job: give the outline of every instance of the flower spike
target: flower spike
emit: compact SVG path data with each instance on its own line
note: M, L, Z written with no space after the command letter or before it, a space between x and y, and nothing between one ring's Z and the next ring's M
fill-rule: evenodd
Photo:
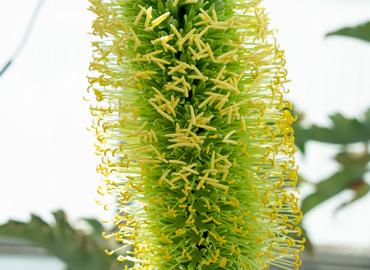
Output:
M89 91L93 122L90 129L96 134L96 151L102 158L96 170L103 176L103 184L98 188L99 202L108 212L115 231L102 234L105 239L115 238L119 245L116 249L106 251L107 255L114 256L127 270L228 269L262 270L272 267L283 269L298 269L301 264L299 254L304 247L299 224L301 217L296 194L297 169L294 158L295 149L292 125L291 104L284 100L286 77L284 53L276 43L273 32L269 29L267 16L259 0L91 0L90 10L96 14L92 29L95 36Z

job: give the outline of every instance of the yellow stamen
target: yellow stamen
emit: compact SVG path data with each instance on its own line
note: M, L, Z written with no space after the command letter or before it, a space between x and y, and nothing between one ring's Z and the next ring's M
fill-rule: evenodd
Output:
M151 26L146 28L146 30L152 30L158 26L168 18L171 14L170 12L166 12L168 13L163 14L151 22Z
M149 26L150 22L150 21L152 18L152 7L149 7L146 11L146 18L144 26L147 27Z

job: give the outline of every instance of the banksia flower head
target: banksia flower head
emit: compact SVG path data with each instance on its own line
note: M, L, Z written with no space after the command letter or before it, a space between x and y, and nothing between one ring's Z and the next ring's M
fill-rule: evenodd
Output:
M283 100L284 86L286 75L284 55L276 43L272 32L268 27L268 18L258 0L92 0L90 9L97 15L93 25L93 33L97 38L93 42L94 52L89 91L92 95L91 112L94 118L92 128L96 133L96 150L103 158L97 169L103 176L104 184L97 189L104 198L99 202L115 216L111 220L117 229L113 234L104 234L104 238L115 238L119 244L118 250L107 250L108 254L117 256L126 269L156 269L160 270L183 269L266 269L271 266L282 269L298 269L300 262L299 256L303 243L299 238L300 230L298 226L301 215L295 194L297 171L293 155L295 151L292 126L291 104Z

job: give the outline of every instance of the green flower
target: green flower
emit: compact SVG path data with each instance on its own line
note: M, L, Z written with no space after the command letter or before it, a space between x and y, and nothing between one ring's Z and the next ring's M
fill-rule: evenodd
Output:
M98 37L93 43L94 51L89 91L95 98L91 102L91 111L94 119L92 127L97 137L96 150L103 158L97 169L103 176L104 184L98 188L105 209L113 212L116 232L103 237L116 239L122 247L106 253L116 254L119 261L125 262L125 269L263 269L273 266L283 269L297 269L300 264L299 254L304 241L296 239L300 232L298 225L301 215L295 194L297 171L293 155L295 151L292 125L291 104L283 99L286 76L284 53L280 50L268 25L268 19L258 0L91 0L90 10L96 14L92 33ZM114 197L117 203L109 203Z

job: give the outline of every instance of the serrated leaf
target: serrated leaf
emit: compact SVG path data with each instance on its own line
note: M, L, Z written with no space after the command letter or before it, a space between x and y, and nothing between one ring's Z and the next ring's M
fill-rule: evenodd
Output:
M102 224L96 219L90 218L83 218L82 220L84 221L93 229L94 233L101 235L101 234L104 230L104 228Z
M0 235L22 239L30 241L35 244L46 249L50 253L64 262L69 270L85 270L118 269L114 259L107 257L104 253L105 246L98 243L94 238L79 230L74 229L69 223L65 214L62 210L53 213L56 222L52 224L47 223L37 215L32 215L29 222L10 221L0 226Z
M315 185L316 189L314 192L303 199L301 208L303 213L306 214L311 210L316 207L322 203L335 196L347 189L351 189L351 184L356 182L364 177L362 176L367 172L366 168L359 168L356 170L344 168L340 171L336 173L324 180L320 182Z
M313 125L307 128L303 127L298 123L294 126L295 132L296 144L298 148L304 151L304 145L309 141L316 141L325 143L336 144L340 144L344 145L361 142L367 143L370 139L370 109L364 115L363 119L354 119L348 118L339 113L331 116L330 115L331 123L329 127L324 127Z
M353 27L345 27L329 33L325 36L343 36L350 37L358 39L365 41L370 42L370 21L367 22Z
M98 220L91 218L83 218L82 220L87 223L92 230L91 236L94 237L95 240L99 242L105 241L102 236L103 230L104 232L104 227Z
M355 191L355 192L354 196L348 201L345 202L336 208L335 212L337 212L348 206L353 203L359 200L365 196L370 192L370 185L364 181L362 179L357 185L357 187L351 189Z
M316 191L305 198L302 202L302 209L303 213L307 213L313 208L317 206L327 200L335 196L341 192L348 189L357 192L359 191L359 187L358 183L361 183L360 187L362 187L364 174L368 171L367 166L370 160L370 156L368 152L365 151L361 153L342 152L337 155L336 159L341 166L341 170L328 178L316 184L315 185ZM367 190L363 190L360 192L364 192Z
M353 169L351 170L356 170L364 168L369 162L370 160L370 154L366 152L360 153L344 152L340 152L342 153L337 154L335 158L336 161L348 170Z

